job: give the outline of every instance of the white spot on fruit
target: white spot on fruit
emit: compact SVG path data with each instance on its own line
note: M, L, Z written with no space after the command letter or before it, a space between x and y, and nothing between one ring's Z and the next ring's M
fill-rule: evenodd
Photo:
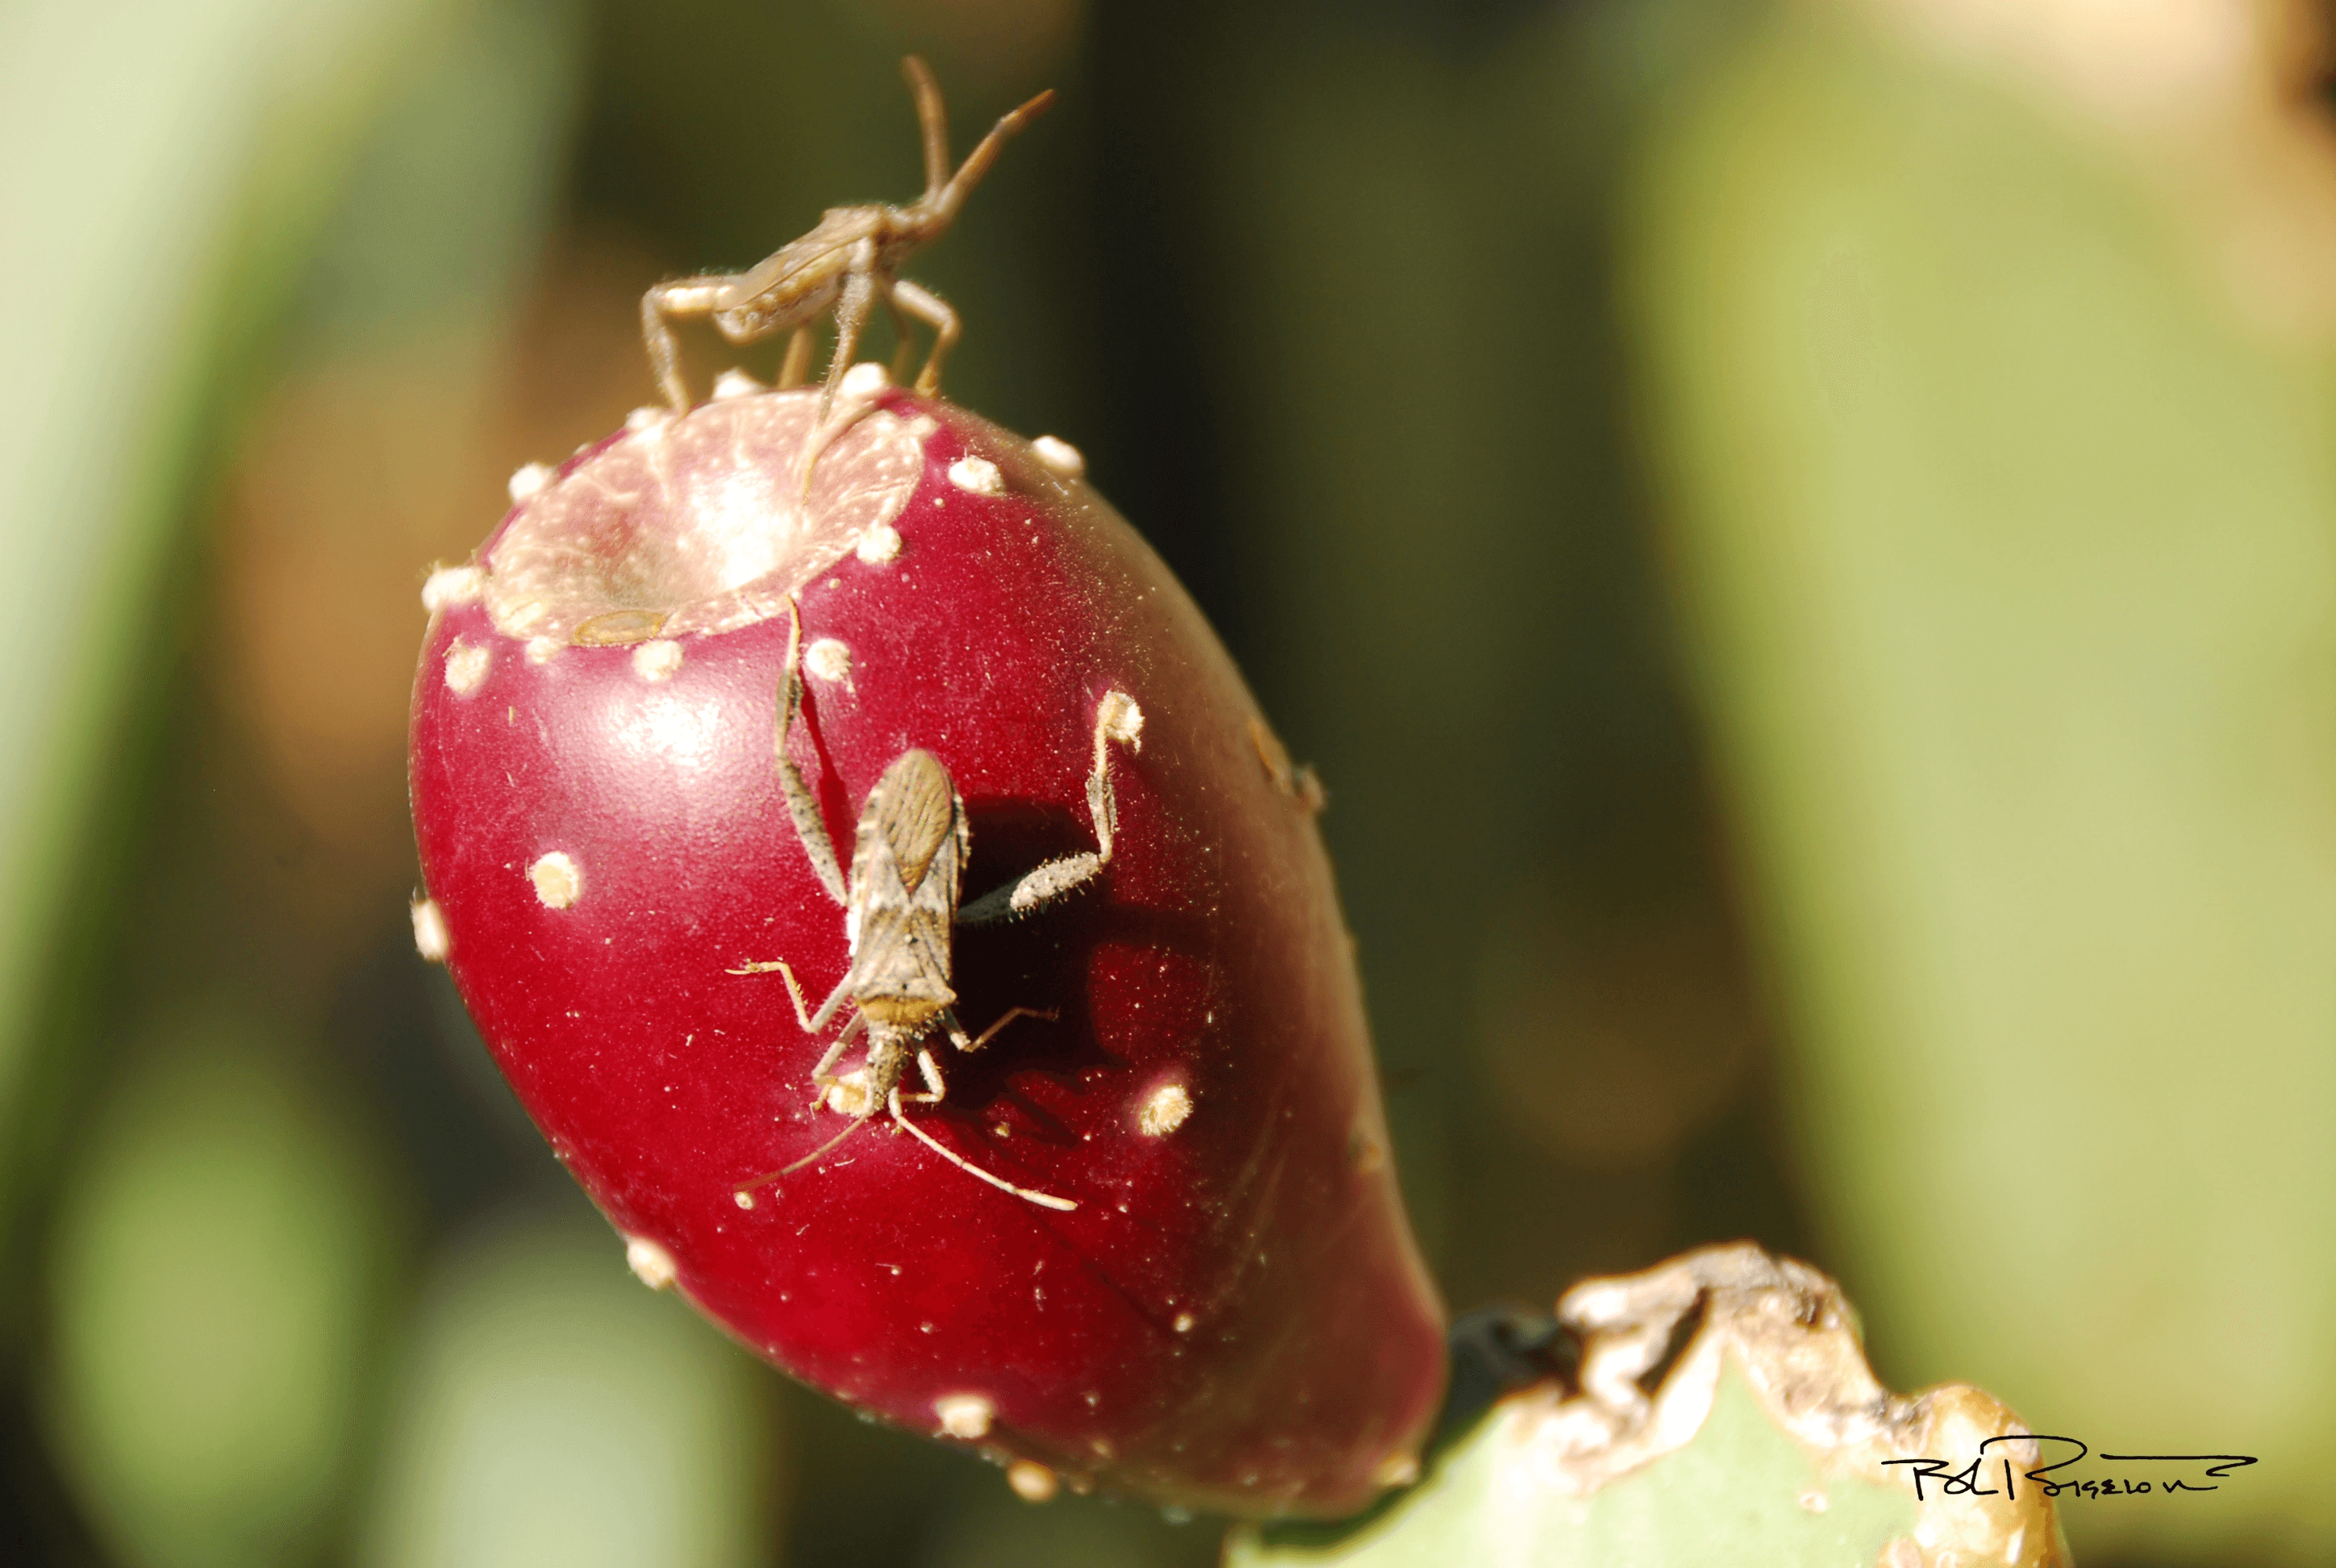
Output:
M849 648L842 640L823 637L813 642L804 651L804 666L814 677L831 684L849 682L853 664Z
M712 396L715 401L725 401L739 397L753 395L764 390L763 384L741 369L733 367L721 372L714 385Z
M458 638L451 644L444 661L444 683L457 696L468 696L476 691L484 680L492 661L491 648L483 644L470 644Z
M943 1434L969 1441L984 1438L989 1431L995 1411L994 1401L980 1394L966 1393L941 1397L934 1401L934 1409Z
M672 411L661 405L644 405L634 409L626 416L625 424L628 431L635 433L660 428L669 421Z
M416 949L422 958L431 962L443 962L450 950L450 938L442 910L433 900L424 897L414 900L411 905L411 915Z
M642 680L654 683L667 680L680 668L685 658L681 643L669 639L657 639L638 644L635 649L631 660L634 672Z
M1148 1136L1163 1136L1182 1125L1192 1110L1192 1099L1185 1086L1178 1082L1159 1086L1144 1102L1137 1117L1139 1131Z
M626 1261L634 1274L653 1290L662 1290L673 1283L676 1275L676 1261L666 1248L655 1242L643 1237L626 1237Z
M866 361L854 364L846 371L839 385L839 394L845 399L864 400L875 397L885 392L891 385L888 368L881 362Z
M422 601L426 612L434 614L442 609L475 601L482 592L482 573L475 565L436 569L428 577L422 590Z
M864 533L855 548L855 556L864 563L873 565L885 564L898 558L902 549L903 541L899 531L886 522L870 529Z
M530 867L528 873L540 901L549 908L558 910L571 907L581 892L581 870L567 852L554 850L540 857Z
M1085 458L1077 448L1052 435L1041 435L1031 442L1031 452L1040 463L1049 471L1062 477L1075 479L1082 477L1085 472Z
M1174 1331L1179 1334L1188 1333L1194 1326L1196 1320L1191 1312L1180 1312L1173 1320L1173 1325Z
M1056 1495L1059 1481L1055 1472L1044 1465L1026 1459L1017 1461L1007 1468L1007 1482L1017 1496L1029 1503L1041 1504L1049 1501Z
M742 1190L734 1193L734 1202L740 1210L753 1210L755 1205L755 1200L750 1193Z
M1098 725L1109 737L1140 751L1144 717L1142 710L1134 698L1124 692L1114 689L1106 693L1099 707Z
M952 463L947 476L955 487L971 493L991 496L1001 495L1006 492L1002 475L995 463L980 457L966 456Z
M508 492L513 504L523 503L540 492L551 480L554 471L550 466L541 463L530 463L514 471L508 482Z
M929 415L919 414L906 425L906 432L912 439L920 442L934 433L939 429L938 423Z
M1828 1495L1823 1490L1811 1490L1801 1495L1797 1500L1800 1506L1811 1514L1819 1514L1825 1513L1829 1505Z
M548 663L559 654L563 645L559 639L548 637L539 637L529 639L525 650L528 660L532 664L540 665Z

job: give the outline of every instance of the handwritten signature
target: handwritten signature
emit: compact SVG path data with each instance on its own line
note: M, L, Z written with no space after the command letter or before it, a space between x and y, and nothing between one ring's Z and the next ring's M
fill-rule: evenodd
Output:
M2259 1463L2255 1456L2222 1454L2191 1455L2098 1455L2104 1464L2136 1464L2153 1466L2144 1476L2074 1477L2052 1475L2085 1459L2092 1451L2081 1439L2059 1436L2017 1434L1983 1440L1973 1461L1958 1469L1949 1460L1925 1457L1887 1460L1884 1465L1908 1466L1917 1501L1927 1500L1926 1483L1943 1496L2001 1495L2016 1500L2020 1479L2032 1484L2045 1497L2128 1495L2217 1491L2218 1485L2200 1483L2220 1481L2228 1472ZM2034 1443L2039 1458L2049 1452L2043 1445L2071 1445L2077 1452L2059 1461L2016 1470L2014 1459L1988 1452L1997 1445ZM1986 1485L2000 1476L2001 1487ZM2188 1467L2170 1472L2158 1466Z

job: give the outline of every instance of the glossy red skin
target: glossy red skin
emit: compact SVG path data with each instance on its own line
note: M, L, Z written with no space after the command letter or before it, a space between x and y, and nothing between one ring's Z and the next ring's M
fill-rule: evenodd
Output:
M1021 922L958 934L959 1013L975 1031L1015 1004L1056 1010L1058 1021L1020 1019L974 1057L937 1044L949 1100L910 1115L955 1150L1011 1181L1078 1202L1059 1213L988 1186L879 1121L740 1209L733 1189L813 1149L845 1124L811 1103L810 1075L824 1044L802 1033L777 977L728 974L748 960L786 958L817 1002L846 968L844 924L791 828L771 755L786 618L683 639L684 664L661 685L637 677L628 648L569 647L537 665L472 601L433 615L414 692L411 788L427 890L443 912L453 974L495 1057L557 1154L620 1232L666 1247L687 1296L751 1349L806 1382L906 1427L939 1436L935 1400L976 1392L996 1406L983 1448L1156 1500L1244 1514L1344 1514L1368 1501L1424 1437L1444 1384L1443 1313L1405 1222L1390 1164L1350 947L1314 822L1263 764L1249 726L1258 709L1220 644L1155 555L1089 489L1047 474L1021 441L955 409L891 393L887 408L935 417L896 560L875 566L846 555L800 596L805 638L837 638L853 653L852 689L806 679L812 746L796 743L843 859L867 789L903 749L927 747L950 769L973 825L967 901L1052 856L1094 847L1084 789L1097 700L1118 687L1144 710L1141 753L1115 747L1117 855L1099 883ZM555 848L581 864L583 894L566 910L539 901L526 871ZM1137 1108L1168 1080L1189 1087L1190 1118L1164 1136L1139 1131ZM458 696L442 674L455 637L492 649L484 682ZM1006 495L969 495L947 472L968 451L1004 471Z

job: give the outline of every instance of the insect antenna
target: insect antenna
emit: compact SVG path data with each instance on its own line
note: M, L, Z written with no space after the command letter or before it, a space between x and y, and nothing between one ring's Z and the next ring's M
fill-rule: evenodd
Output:
M907 1119L900 1105L899 1092L896 1088L890 1109L896 1124L961 1169L990 1184L1037 1204L1065 1212L1076 1210L1078 1206L1076 1202L1015 1185L963 1158Z
M867 1117L853 1118L840 1133L815 1150L774 1173L774 1176L790 1174L822 1157L865 1125Z
M1056 94L1048 88L1002 118L968 156L963 164L945 183L921 199L920 204L944 225L952 220L968 196L995 161L1006 141L1053 104Z
M946 113L940 91L924 60L913 54L903 59L902 69L915 99L920 120L926 178L925 200L930 201L939 197L949 179Z
M821 1157L864 1125L866 1117L853 1119L837 1135L811 1154L783 1167L762 1174L736 1186L733 1191L743 1207L751 1207L751 1195L754 1191L784 1176Z

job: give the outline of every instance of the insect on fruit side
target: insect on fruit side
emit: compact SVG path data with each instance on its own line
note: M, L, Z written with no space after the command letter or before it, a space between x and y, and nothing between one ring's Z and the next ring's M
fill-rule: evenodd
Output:
M969 1036L953 1010L951 930L1030 913L1092 881L1110 862L1116 817L1109 755L1114 743L1140 750L1142 711L1127 693L1108 690L1097 705L1086 794L1098 849L1050 861L974 903L959 907L959 883L971 844L966 809L944 765L929 751L910 748L890 764L861 808L848 885L815 798L785 747L802 701L800 609L791 602L787 661L780 689L774 746L782 787L796 833L824 889L844 908L850 968L814 1013L784 960L748 963L731 974L780 973L804 1033L818 1036L848 1003L852 1015L813 1068L816 1105L850 1118L849 1125L814 1152L736 1189L743 1204L754 1188L813 1162L881 1113L961 1170L1033 1203L1068 1212L1075 1201L1018 1186L963 1158L908 1118L904 1105L942 1102L947 1085L927 1039L938 1029L962 1053L979 1049L1018 1017L1053 1018L1040 1009L1014 1007L978 1036ZM858 1036L867 1037L861 1066L840 1076L830 1072ZM901 1086L912 1060L925 1088L912 1093Z

